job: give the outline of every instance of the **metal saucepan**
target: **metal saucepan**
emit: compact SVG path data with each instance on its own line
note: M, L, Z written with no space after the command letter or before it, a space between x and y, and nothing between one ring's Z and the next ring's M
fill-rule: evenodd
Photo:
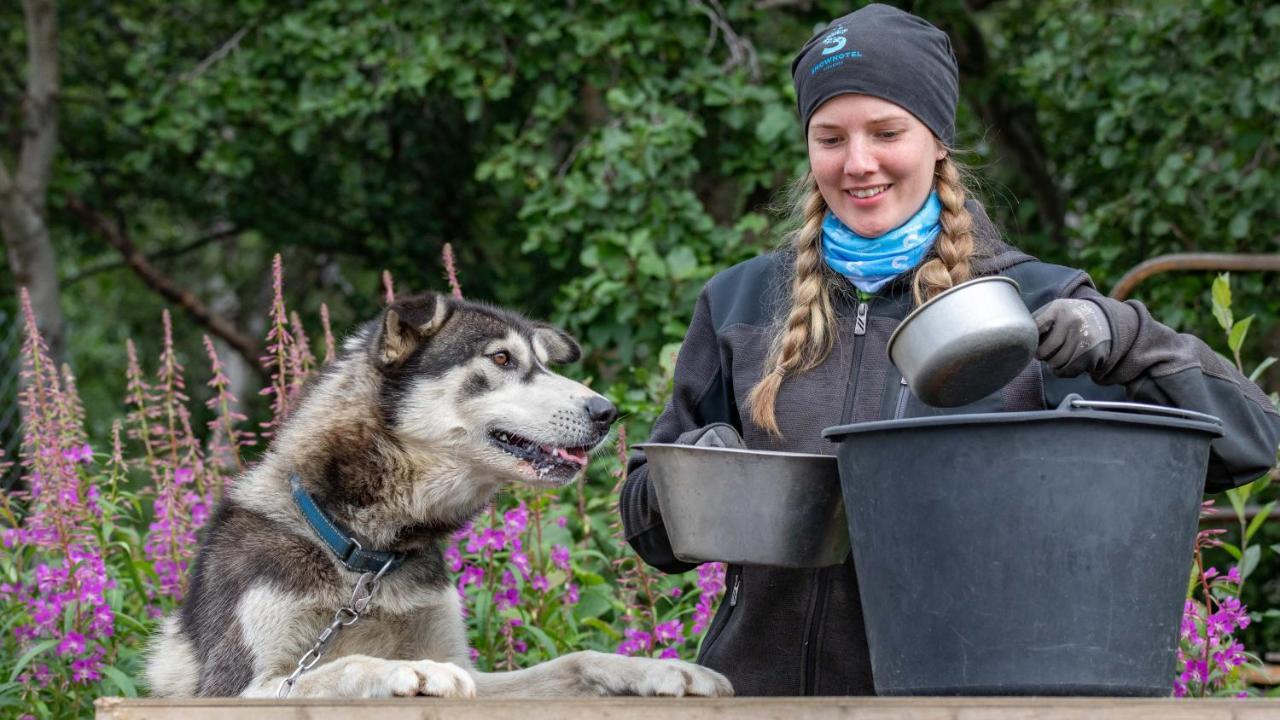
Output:
M842 563L850 552L846 517L836 457L824 455L658 443L646 443L633 446L644 451L674 554L686 562L722 561L742 564L790 567L821 567Z
M935 407L955 407L973 402L1001 388L1019 374L1033 358L1038 342L1037 326L1022 300L1017 282L1004 276L989 276L968 281L945 291L917 308L907 316L891 336L888 345L890 359L903 375L913 393L924 402Z

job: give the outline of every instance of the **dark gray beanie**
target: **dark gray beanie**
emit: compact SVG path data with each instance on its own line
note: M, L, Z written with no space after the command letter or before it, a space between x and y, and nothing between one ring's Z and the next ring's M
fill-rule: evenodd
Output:
M812 114L826 101L839 95L853 93L869 95L895 103L913 114L947 145L954 144L955 117L959 91L958 66L948 35L925 20L889 6L871 4L832 22L808 41L792 63L792 70L799 112L806 133Z

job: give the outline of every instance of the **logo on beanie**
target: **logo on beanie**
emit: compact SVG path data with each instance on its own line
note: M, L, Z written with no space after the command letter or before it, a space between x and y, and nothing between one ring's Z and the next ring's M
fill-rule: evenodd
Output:
M847 29L844 25L840 25L835 30L824 37L821 42L824 47L821 55L826 56L843 49L846 44L847 40L845 36Z

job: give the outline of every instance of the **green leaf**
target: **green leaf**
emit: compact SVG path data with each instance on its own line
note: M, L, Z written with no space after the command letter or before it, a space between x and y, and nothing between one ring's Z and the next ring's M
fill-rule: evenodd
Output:
M1231 237L1237 239L1243 238L1248 234L1250 225L1249 213L1246 211L1242 211L1234 215L1229 225L1228 230Z
M1251 540L1259 528L1265 523L1267 518L1275 506L1276 501L1271 501L1260 508L1257 514L1249 524L1246 531L1245 538L1246 545Z
M114 666L104 665L101 669L103 674L112 681L125 697L137 697L137 692L136 687L132 680L123 672Z
M1222 273L1214 280L1211 289L1213 314L1223 329L1229 332L1233 325L1231 310L1231 292L1229 282L1229 273Z
M11 682L15 681L25 668L36 657L44 652L53 648L58 644L59 640L55 638L42 641L32 646L20 657L13 667L9 680Z
M1228 542L1221 542L1221 548L1233 557L1235 560L1240 561L1242 556L1238 547Z
M1249 380L1256 382L1263 372L1276 362L1276 358L1274 357L1268 356L1250 373Z
M530 623L524 625L522 629L532 635L546 654L547 658L555 658L559 653L555 641L544 631L540 628Z
M1245 505L1252 492L1252 484L1248 484L1228 490L1226 494L1230 502L1239 522L1244 522L1246 510Z
M1261 550L1261 546L1250 546L1245 549L1241 570L1241 577L1242 583L1247 579L1257 566L1260 560Z
M1236 322L1232 326L1229 334L1228 345L1231 351L1235 354L1239 352L1254 317L1255 316L1251 315L1241 320Z
M681 280L688 279L697 271L698 265L697 257L693 250L686 246L680 246L668 253L666 260L671 278L675 280Z

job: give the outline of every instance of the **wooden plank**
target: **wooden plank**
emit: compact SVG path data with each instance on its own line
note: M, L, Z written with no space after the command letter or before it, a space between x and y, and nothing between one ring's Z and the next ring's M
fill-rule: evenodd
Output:
M390 700L341 700L321 699L288 701L206 698L174 700L105 698L96 702L97 720L337 720L355 717L364 720L622 720L660 718L672 720L1280 720L1280 699L1224 699L1202 700L1083 698L839 698L644 699L640 698L483 700L464 701L421 698Z

